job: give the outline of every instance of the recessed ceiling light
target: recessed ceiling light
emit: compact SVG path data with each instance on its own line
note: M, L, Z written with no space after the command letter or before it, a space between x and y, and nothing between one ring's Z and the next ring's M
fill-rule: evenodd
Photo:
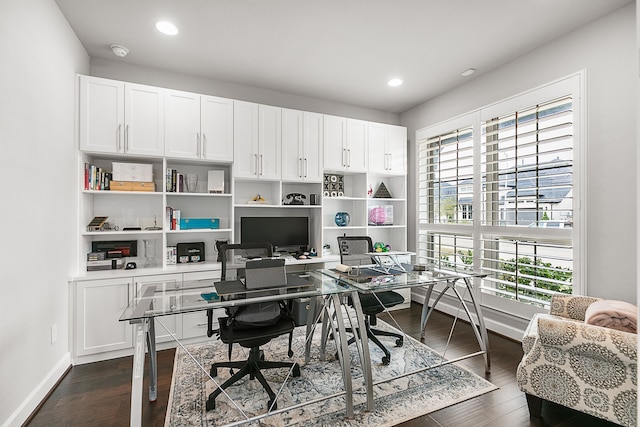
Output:
M399 86L403 84L403 80L396 78L389 80L388 83L389 86L394 87Z
M175 35L179 32L176 26L173 24L167 21L157 21L156 26L157 30L167 35Z
M462 76L465 77L470 76L475 73L476 70L473 68L469 68L461 73Z

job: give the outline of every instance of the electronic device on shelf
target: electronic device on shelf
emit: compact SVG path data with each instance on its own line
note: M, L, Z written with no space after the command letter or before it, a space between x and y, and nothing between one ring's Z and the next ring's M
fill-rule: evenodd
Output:
M306 196L304 194L296 193L290 193L285 196L285 199L284 204L287 205L304 205L304 200L306 200Z
M241 243L259 243L268 242L273 245L275 251L285 251L296 252L301 249L306 250L309 245L309 221L308 217L240 217L240 239Z

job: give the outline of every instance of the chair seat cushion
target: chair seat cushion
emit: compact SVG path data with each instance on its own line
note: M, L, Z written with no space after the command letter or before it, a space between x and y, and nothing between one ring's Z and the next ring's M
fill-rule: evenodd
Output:
M295 327L294 322L290 319L285 317L281 318L278 322L272 325L258 327L251 329L233 329L227 325L227 317L220 317L219 322L220 338L225 344L236 343L244 347L249 348L264 345L272 339L291 332Z
M362 308L364 314L377 314L382 312L386 308L390 308L404 302L403 296L394 291L381 291L374 294L370 293L360 293L359 297Z

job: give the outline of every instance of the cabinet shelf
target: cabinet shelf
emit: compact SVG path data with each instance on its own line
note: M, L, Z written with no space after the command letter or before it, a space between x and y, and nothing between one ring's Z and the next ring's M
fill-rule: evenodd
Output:
M178 192L166 192L167 197L217 197L226 198L231 197L231 194L225 193L198 193Z
M227 233L233 231L229 228L221 228L219 229L200 229L178 230L169 230L168 229L167 234L189 234L216 233Z
M324 229L329 230L350 230L361 229L365 229L368 227L365 225L360 226L356 225L352 226L350 225L348 226L325 226Z
M117 195L134 195L138 196L142 195L145 196L157 196L162 195L162 192L156 191L122 191L100 190L82 190L83 194L112 196Z
M84 231L81 234L84 236L120 236L127 235L125 236L138 235L150 235L148 234L155 235L162 234L162 230L128 230L126 231L94 231L90 232Z
M360 201L369 200L365 197L356 197L343 196L339 197L324 197L323 200L330 201Z

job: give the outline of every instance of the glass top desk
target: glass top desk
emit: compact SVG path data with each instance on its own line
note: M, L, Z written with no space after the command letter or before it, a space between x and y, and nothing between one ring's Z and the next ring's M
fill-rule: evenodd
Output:
M142 392L145 352L145 345L148 350L149 364L149 401L155 401L157 394L157 367L155 333L155 319L159 317L248 304L267 301L303 298L310 298L310 306L309 313L319 313L314 321L307 321L307 337L311 337L321 313L328 311L330 306L341 310L345 294L356 294L357 290L322 274L287 274L288 284L278 288L280 294L264 296L264 292L270 289L247 290L240 281L213 282L215 280L186 281L167 280L144 284L120 317L120 321L127 321L134 325L134 350L132 380L131 411L130 426L140 426L142 417ZM344 383L344 391L324 398L329 398L345 394L346 416L353 417L353 410L350 361L345 343L347 342L345 327L342 316L335 316L337 320L336 325L331 324L338 349ZM311 340L307 338L305 346L305 359L308 363ZM322 311L315 308L318 300L323 301ZM292 408L284 408L261 416L267 416ZM240 299L232 299L236 294L243 294ZM174 340L181 346L179 339L173 335Z
M413 271L411 266L402 266L402 269L388 270L394 274L381 274L376 264L371 266L359 266L345 273L330 269L319 270L311 274L321 274L343 284L353 290L358 290L353 297L353 303L358 319L358 324L363 325L362 318L362 311L357 293L373 293L381 291L415 287L425 287L427 291L421 314L421 339L424 343L427 321L438 303L448 290L451 290L468 317L479 346L479 351L454 359L448 360L447 363L453 363L466 358L482 355L485 361L485 372L490 373L490 364L488 336L481 309L473 289L474 279L487 276L481 272L460 272L445 270L431 269L427 271ZM373 385L386 382L432 368L428 367L391 378L379 380L374 384L372 378L370 356L362 359L367 399L367 410L373 410ZM436 286L443 286L438 291L438 295L431 306L429 305L431 296ZM363 339L359 344L363 347L364 354L369 354L367 339ZM470 298L472 311L464 297L467 293ZM462 287L466 291L461 294L458 287ZM401 329L396 322L396 328Z

